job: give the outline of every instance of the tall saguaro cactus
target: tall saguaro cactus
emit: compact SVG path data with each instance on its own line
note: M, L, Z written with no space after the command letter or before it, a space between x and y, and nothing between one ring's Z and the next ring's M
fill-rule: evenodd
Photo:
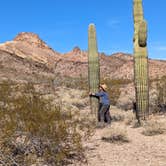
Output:
M94 24L90 24L88 30L88 71L89 87L89 91L94 93L98 91L99 89L100 73L99 64L99 60L97 46L96 33L95 26ZM99 106L99 102L98 98L92 97L91 96L90 101L92 114L94 115L94 118L97 117L98 108Z
M138 121L141 117L141 119L145 119L148 114L149 110L149 96L148 77L148 65L147 44L147 25L145 20L144 19L143 13L142 0L134 0L133 14L134 18L134 38L133 42L134 46L134 78L136 93L136 99L137 115Z

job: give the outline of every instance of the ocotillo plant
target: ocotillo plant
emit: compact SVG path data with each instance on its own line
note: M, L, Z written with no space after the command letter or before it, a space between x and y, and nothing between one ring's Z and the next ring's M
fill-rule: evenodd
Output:
M133 39L134 45L134 79L136 94L136 99L137 115L137 119L140 120L140 118L143 119L145 119L149 112L149 96L148 77L148 59L146 41L147 43L147 27L146 22L144 19L143 13L142 0L134 0L134 5L133 9L134 17L134 41Z
M98 91L99 89L100 72L99 65L99 61L97 45L96 33L95 26L94 24L90 24L88 30L88 73L89 87L89 91L94 93ZM94 117L97 117L98 108L99 106L99 102L98 98L92 97L90 97L91 110Z

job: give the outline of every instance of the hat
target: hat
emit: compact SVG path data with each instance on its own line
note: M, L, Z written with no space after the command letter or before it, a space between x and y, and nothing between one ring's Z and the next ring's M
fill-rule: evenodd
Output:
M105 84L100 84L100 87L105 91L107 91L107 85Z

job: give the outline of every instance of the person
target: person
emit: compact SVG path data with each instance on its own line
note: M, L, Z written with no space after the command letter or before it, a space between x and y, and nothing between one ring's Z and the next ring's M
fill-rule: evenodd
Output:
M106 84L102 84L101 86L100 84L99 91L100 92L94 93L90 92L89 95L92 97L98 97L100 102L99 106L98 117L98 121L101 122L105 122L109 124L111 123L111 118L109 110L110 108L110 101L109 96L107 91L107 87Z

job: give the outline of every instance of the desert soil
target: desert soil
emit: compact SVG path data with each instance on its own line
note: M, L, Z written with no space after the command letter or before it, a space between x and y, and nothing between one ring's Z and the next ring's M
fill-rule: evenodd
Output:
M133 128L132 126L127 125L123 122L112 122L111 126L108 126L102 129L96 129L95 133L91 139L87 142L85 143L86 151L86 155L88 160L88 164L77 164L75 165L86 166L166 166L166 134L162 134L153 136L145 136L140 132L144 129L141 127L137 128ZM108 130L112 127L119 126L124 126L127 132L127 138L128 136L130 142L128 143L117 144L117 143L104 142L101 138L106 130ZM165 121L166 120L166 116L162 116L161 118Z

